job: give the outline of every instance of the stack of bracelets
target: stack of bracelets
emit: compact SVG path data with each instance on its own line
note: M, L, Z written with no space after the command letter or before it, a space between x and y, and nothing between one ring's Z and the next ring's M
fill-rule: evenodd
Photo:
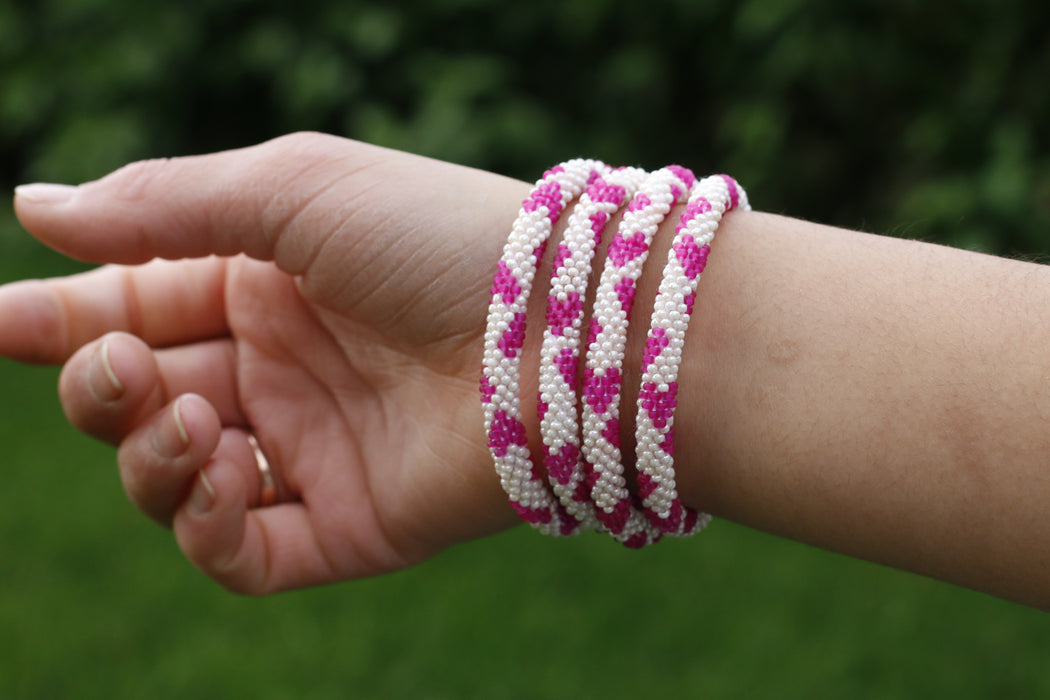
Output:
M596 160L574 159L551 169L536 183L517 217L497 268L491 292L480 385L488 443L502 487L519 516L545 534L568 536L583 530L605 531L627 547L639 548L668 536L687 536L704 529L711 517L683 505L677 494L673 464L673 422L684 339L711 240L723 215L734 208L749 209L746 194L730 176L718 175L699 180L688 169L672 165L651 173L634 168L612 168ZM636 494L628 489L621 453L619 413L627 333L636 288L655 233L674 206L685 204L660 282L642 360L636 422ZM538 408L543 453L542 470L531 456L521 410L520 381L528 302L534 278L555 224L571 201L576 201L554 258L540 362ZM603 238L609 220L623 208L621 223L609 244L590 319L580 387L580 349L587 287L596 248Z

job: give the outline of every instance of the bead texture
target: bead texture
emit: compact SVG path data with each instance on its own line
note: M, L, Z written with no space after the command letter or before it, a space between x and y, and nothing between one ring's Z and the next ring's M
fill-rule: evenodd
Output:
M674 205L684 202L697 180L690 170L676 166L669 166L648 175L630 204L610 245L596 294L590 325L584 377L582 415L584 461L594 469L591 495L596 509L596 516L615 538L626 544L640 546L659 539L662 531L649 522L638 507L627 486L620 448L620 420L619 409L627 334L637 282L642 272L654 236Z
M675 410L678 398L678 375L686 333L714 233L724 214L737 207L750 209L745 191L729 176L717 175L698 181L688 169L672 165L650 174L636 168L613 169L598 160L574 159L548 170L523 202L494 275L485 335L480 389L486 435L500 483L519 516L547 535L571 535L583 529L605 531L630 548L657 542L663 535L682 536L698 532L711 518L684 506L678 496L673 465ZM686 203L678 224L656 298L643 355L636 425L637 493L628 489L621 452L620 409L627 333L637 285L655 233L675 205ZM555 252L540 359L538 409L543 456L542 467L532 456L521 411L521 356L524 348L528 305L535 276L554 226L571 202L577 199L561 242ZM580 383L580 351L585 303L594 255L610 219L626 206L621 222L609 245L588 328L585 360Z
M596 246L600 243L609 220L633 195L646 176L646 172L635 167L607 171L591 182L575 206L560 244L555 252L547 310L547 323L541 352L538 406L545 465L552 489L569 515L578 520L585 529L601 529L590 495L592 468L581 459L577 397L577 380L584 305Z
M637 401L636 444L638 491L647 519L665 534L676 535L692 534L706 526L712 518L683 507L675 486L673 463L674 441L673 420L677 403L678 377L685 337L696 296L697 286L706 263L714 233L724 214L737 207L750 209L746 194L730 176L717 175L700 180L693 188L675 233L656 298L642 363L639 395Z
M569 202L579 196L587 185L607 169L602 162L576 158L546 172L524 201L506 244L494 278L484 343L483 368L480 385L488 444L500 482L512 506L523 519L545 534L571 535L578 530L578 521L567 513L551 492L541 472L533 462L521 413L520 388L520 368L527 314L527 306L538 264L542 257L553 227Z

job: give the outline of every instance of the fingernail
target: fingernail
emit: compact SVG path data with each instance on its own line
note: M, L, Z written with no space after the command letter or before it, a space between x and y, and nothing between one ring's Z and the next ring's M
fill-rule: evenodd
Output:
M50 204L60 204L70 201L78 190L76 186L46 183L33 183L35 184L22 185L15 188L15 196L33 203Z
M216 499L216 492L203 470L199 471L199 477L191 492L186 505L187 509L191 514L198 515L202 515L208 512L214 504Z
M162 420L153 434L153 448L162 458L173 459L183 454L189 445L190 441L181 413L182 396L174 402L169 416Z
M110 402L116 400L124 393L125 389L113 370L110 360L109 351L109 340L105 339L94 354L89 364L88 375L88 385L95 398L102 402Z

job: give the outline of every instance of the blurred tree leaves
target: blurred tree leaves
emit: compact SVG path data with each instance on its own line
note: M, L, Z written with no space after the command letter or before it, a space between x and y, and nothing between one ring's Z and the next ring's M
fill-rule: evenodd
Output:
M80 181L98 176L130 160L238 147L298 129L323 130L533 179L551 162L584 153L616 163L655 167L676 160L700 172L731 171L747 186L757 207L855 228L913 236L1002 253L1050 250L1050 118L1048 21L1040 4L1030 0L882 0L704 0L667 0L642 6L622 0L544 0L513 4L494 0L362 1L295 3L217 0L167 4L126 0L11 0L0 6L0 179L7 188L26 180Z

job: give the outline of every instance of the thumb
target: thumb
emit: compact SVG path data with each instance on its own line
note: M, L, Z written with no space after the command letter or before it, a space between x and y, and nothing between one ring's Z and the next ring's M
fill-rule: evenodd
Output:
M207 155L133 163L97 181L77 186L42 184L25 185L16 189L15 210L25 228L44 243L69 256L91 262L137 264L158 257L175 259L244 253L260 260L276 260L287 272L297 273L296 267L305 266L325 238L339 222L330 220L332 207L312 207L338 184L355 188L346 178L359 177L377 163L411 156L323 134L302 133L282 137L257 146ZM282 237L291 229L304 235L294 235L282 246Z

